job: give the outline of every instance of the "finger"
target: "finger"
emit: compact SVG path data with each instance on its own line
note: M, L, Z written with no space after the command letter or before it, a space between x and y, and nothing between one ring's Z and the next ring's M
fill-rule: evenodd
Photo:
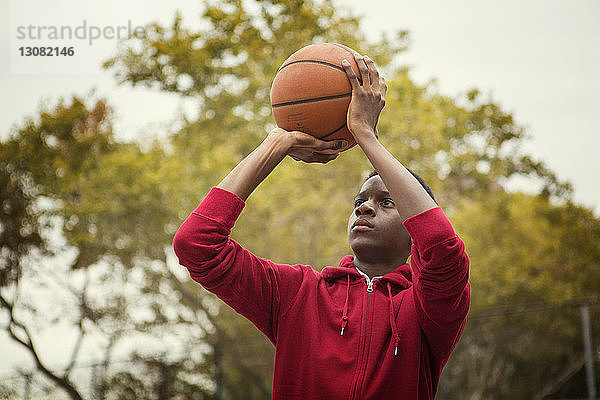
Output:
M299 131L290 131L289 134L293 136L294 141L293 148L311 148L317 146L316 141L317 139L313 136L307 133Z
M349 143L345 140L335 140L327 141L316 138L308 134L298 131L290 132L295 135L296 147L307 148L313 151L325 151L332 150L336 151L346 146Z
M371 84L375 86L378 86L380 82L380 76L375 64L374 61L370 59L366 54L364 57L363 57L368 70Z
M340 149L344 148L348 145L348 141L344 140L337 140L325 141L317 139L316 143L315 150L323 154L331 154L338 153Z
M362 81L364 87L365 84L371 85L371 81L369 75L369 71L366 64L364 59L360 54L356 53L355 54L355 60L357 64Z
M380 90L379 88L381 95L381 101L385 106L385 99L387 91L387 86L384 79L381 76L380 81L380 86L379 84Z
M385 84L385 79L382 77L380 77L380 81L379 85L382 90L382 91L385 96L385 92L386 93L388 88L387 87L386 82Z
M309 150L303 149L296 149L287 154L296 161L302 161L306 162L307 159L312 157L313 152Z
M342 65L345 70L346 73L351 85L352 89L353 90L354 90L360 87L361 85L356 74L352 68L349 62L345 59L343 60L342 61Z
M320 151L316 151L316 153L321 154L330 154L328 155L335 154L339 154L339 151L337 150L318 150Z
M339 156L339 153L331 154L322 154L312 151L305 149L300 149L288 154L296 161L302 161L308 163L326 163L333 160Z

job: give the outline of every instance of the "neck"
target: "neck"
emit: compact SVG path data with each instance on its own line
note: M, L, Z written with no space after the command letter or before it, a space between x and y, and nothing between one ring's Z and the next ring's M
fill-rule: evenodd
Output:
M401 265L405 264L407 257L395 261L391 260L385 261L374 261L361 259L356 255L354 258L353 262L355 266L372 279L373 277L378 276L382 276L392 271Z

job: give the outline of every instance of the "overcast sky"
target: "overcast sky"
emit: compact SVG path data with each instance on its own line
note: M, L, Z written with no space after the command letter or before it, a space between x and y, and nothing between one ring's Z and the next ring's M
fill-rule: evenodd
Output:
M600 212L600 34L600 2L596 0L499 0L424 0L416 1L394 0L336 0L364 16L364 30L375 40L383 31L392 32L402 29L410 30L410 50L396 62L413 65L412 75L420 84L436 77L438 90L443 94L455 96L472 88L478 88L516 116L517 123L525 127L531 138L524 149L544 161L563 179L574 183L576 201ZM167 1L91 1L57 0L49 2L26 0L0 0L0 17L3 29L0 41L0 108L0 137L5 137L11 126L34 114L43 99L53 102L60 96L84 95L94 88L99 96L106 97L116 110L115 128L118 137L129 138L164 129L181 112L194 112L193 100L182 100L174 95L118 86L109 72L101 70L100 61L115 52L116 40L99 39L90 45L84 41L55 40L45 44L54 46L75 45L76 57L21 58L18 47L43 43L29 38L17 39L18 27L31 24L48 26L65 24L76 28L85 20L87 26L136 26L155 21L168 24L177 8L182 11L186 25L194 26L201 10L200 1L179 0ZM1 357L0 372L9 372L8 359L30 360L19 349L0 338ZM55 337L41 338L56 345ZM56 358L63 350L55 347Z

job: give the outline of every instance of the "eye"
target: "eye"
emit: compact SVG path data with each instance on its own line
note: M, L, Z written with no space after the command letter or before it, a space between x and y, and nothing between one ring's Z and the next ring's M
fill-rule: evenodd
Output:
M390 198L386 198L380 203L385 206L390 206L395 207L395 205L394 201Z
M360 199L356 199L354 202L354 208L356 208L360 206L364 201L365 200Z

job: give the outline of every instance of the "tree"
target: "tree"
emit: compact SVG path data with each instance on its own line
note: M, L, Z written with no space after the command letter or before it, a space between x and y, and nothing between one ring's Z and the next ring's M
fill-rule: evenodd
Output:
M217 347L222 340L235 335L236 319L228 325L231 332L223 334L213 316L215 307L210 298L199 296L166 265L181 209L170 206L172 185L179 184L169 173L174 158L169 159L158 144L143 152L136 143L118 143L113 140L110 109L104 101L74 97L68 102L61 99L54 108L42 108L37 119L30 118L0 145L2 156L2 270L1 305L6 314L2 322L10 337L25 348L34 359L36 368L56 387L63 389L71 398L80 399L86 390L79 377L75 378L77 368L91 356L104 359L99 365L95 390L99 398L128 396L127 382L136 382L142 393L171 391L196 398L203 392L206 399L214 378L221 373L208 360L216 360L204 351L187 352L182 350L207 343ZM69 325L74 333L71 352L61 366L44 361L48 349L39 346L41 332L54 330ZM249 366L238 362L246 358L238 355L234 360L222 355L218 363L234 371L243 368L247 374L259 375ZM175 386L157 386L149 379L157 369L179 381ZM112 363L131 353L136 369L126 370ZM184 368L205 371L206 377L200 382ZM143 344L153 340L154 357ZM257 385L259 399L269 388ZM162 356L169 348L176 355ZM155 344L167 339L170 345ZM228 320L222 311L220 320ZM249 329L244 322L239 329Z
M600 232L600 220L589 210L570 202L554 204L544 195L535 196L516 193L496 192L476 202L465 198L452 216L455 227L468 245L468 251L471 261L471 281L473 286L472 307L469 324L461 341L450 362L446 376L449 382L448 397L507 398L534 398L545 387L550 386L569 366L580 363L583 357L581 322L579 306L584 299L598 300L600 279L596 271L600 265L600 252L595 239ZM597 318L592 328L595 344L600 338L600 325Z
M52 223L52 217L58 215L56 201L62 199L49 195L54 192L68 193L70 200L78 196L73 186L74 177L78 176L97 160L98 155L110 149L111 130L105 125L109 113L104 102L98 101L90 111L80 99L74 99L69 107L60 101L53 114L42 110L38 125L32 120L26 121L25 126L0 147L1 159L2 206L1 241L0 305L7 314L3 324L10 337L25 348L32 356L38 370L64 390L74 399L82 399L81 395L69 376L77 359L84 333L83 325L86 315L85 289L79 294L78 303L81 312L75 324L80 327L80 335L76 342L70 359L63 374L54 371L44 363L35 342L34 334L23 316L28 307L33 315L36 309L28 306L27 296L22 293L23 279L28 274L23 272L23 266L36 256L49 256L52 252L43 233Z
M106 358L101 375L105 381L110 380L108 365L119 344L135 337L161 335L159 327L181 325L176 307L157 294L160 290L142 270L157 262L161 264L160 271L166 271L166 247L170 246L169 216L159 182L167 181L160 173L162 152L158 147L143 153L136 144L117 143L113 140L110 109L104 101L74 97L70 101L60 100L54 108L42 108L37 119L30 118L4 142L0 143L2 196L0 295L0 305L3 312L2 324L9 336L32 356L36 369L73 399L83 398L81 380L73 378L78 365L92 354ZM43 331L59 329L67 326L74 332L72 349L60 367L45 360L48 349L38 346Z

